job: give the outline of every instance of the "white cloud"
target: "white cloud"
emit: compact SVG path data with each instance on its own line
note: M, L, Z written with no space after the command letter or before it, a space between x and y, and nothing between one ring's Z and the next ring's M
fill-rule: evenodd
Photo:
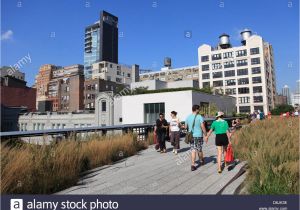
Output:
M13 36L13 31L11 30L7 30L7 31L1 34L1 40L11 40Z

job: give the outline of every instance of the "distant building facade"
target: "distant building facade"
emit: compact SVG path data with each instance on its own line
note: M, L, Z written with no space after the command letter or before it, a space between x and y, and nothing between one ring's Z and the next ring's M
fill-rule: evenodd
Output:
M174 68L174 69L170 67L168 68L162 68L162 70L160 71L155 72L151 72L140 74L139 80L141 81L154 80L158 80L168 82L184 80L199 80L199 66L189 66L185 67L179 68Z
M85 32L85 36L84 59L84 72L85 78L90 78L92 75L92 65L97 62L106 61L118 64L118 17L115 16L103 10L100 15L100 20L91 25L86 27Z
M282 95L278 95L278 93L275 98L275 106L282 105L286 105L287 103L287 97Z
M19 130L17 122L18 122L18 115L23 112L29 111L30 112L34 112L36 109L35 103L36 95L36 88L31 88L26 86L26 80L24 82L25 74L14 69L13 75L12 72L7 74L7 68L1 68L1 127L1 132L8 131L14 131Z
M42 112L47 111L63 111L70 112L78 110L82 110L84 107L84 99L83 92L84 84L83 65L79 65L79 64L63 67L48 64L41 67L39 73L36 77L36 87L38 92L36 101L38 109Z
M117 93L123 89L127 87L126 85L117 83L112 81L105 80L100 78L95 78L93 79L86 79L84 83L84 108L87 110L94 110L96 105L95 106L95 101L99 93L103 92L112 91L113 93Z
M292 101L291 103L291 94L290 89L286 84L282 89L282 95L285 96L286 96L287 100L287 104L291 105Z
M266 112L274 108L275 103L276 87L275 70L273 58L273 51L271 43L265 42L259 35L252 35L251 31L246 29L241 32L242 40L242 46L232 47L229 39L229 35L223 34L219 37L220 41L218 46L215 48L206 44L202 45L198 48L199 64L199 78L200 88L209 87L209 86L219 90L227 95L233 96L237 98L237 113L249 113L258 110Z
M2 79L3 78L7 76L9 76L20 80L25 81L25 73L22 72L14 68L6 66L2 66L4 67L1 67L0 75Z
M110 62L102 61L103 62L98 62L93 64L92 67L92 79L99 78L108 81L117 82L115 83L129 85L133 82L135 82L139 80L139 66L135 64L131 66L118 64Z
M295 92L291 94L291 103L295 108L299 108L300 104L300 80L297 80L296 84L296 88Z

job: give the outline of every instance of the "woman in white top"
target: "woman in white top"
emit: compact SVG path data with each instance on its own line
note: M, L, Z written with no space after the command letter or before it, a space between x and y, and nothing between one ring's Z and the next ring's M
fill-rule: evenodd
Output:
M171 114L170 127L169 125L170 140L171 144L173 147L173 153L177 154L178 149L180 149L180 143L179 145L180 135L180 125L181 127L180 120L175 116L177 116L177 112L176 111L172 111Z

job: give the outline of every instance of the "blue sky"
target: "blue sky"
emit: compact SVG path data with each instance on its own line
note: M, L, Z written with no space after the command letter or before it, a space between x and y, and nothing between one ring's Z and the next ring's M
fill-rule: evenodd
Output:
M237 45L241 44L237 33L246 26L272 44L274 49L277 80L277 91L280 92L283 85L287 84L293 89L299 76L299 28L298 24L299 12L299 3L295 0L182 0L1 0L1 65L13 65L29 53L32 62L23 66L20 70L26 73L26 79L29 85L34 84L34 78L40 66L47 63L64 66L79 63L83 65L84 27L99 19L100 10L105 10L119 17L119 33L124 35L119 40L119 62L127 64L139 64L142 68L159 70L163 63L163 58L167 56L172 58L173 67L179 67L193 65L197 65L197 49L200 45L205 43L215 46L218 42L218 36L224 32L230 35L232 44ZM184 37L185 32L191 32L192 36L188 38Z

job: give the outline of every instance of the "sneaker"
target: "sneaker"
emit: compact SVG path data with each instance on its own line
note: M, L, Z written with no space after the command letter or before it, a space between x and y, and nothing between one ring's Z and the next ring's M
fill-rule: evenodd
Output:
M175 153L175 149L173 149L173 153Z
M191 171L195 171L196 169L196 168L193 164L191 167Z
M178 153L176 149L174 153L175 153L176 156Z
M163 153L166 153L166 149L165 150L164 148Z

